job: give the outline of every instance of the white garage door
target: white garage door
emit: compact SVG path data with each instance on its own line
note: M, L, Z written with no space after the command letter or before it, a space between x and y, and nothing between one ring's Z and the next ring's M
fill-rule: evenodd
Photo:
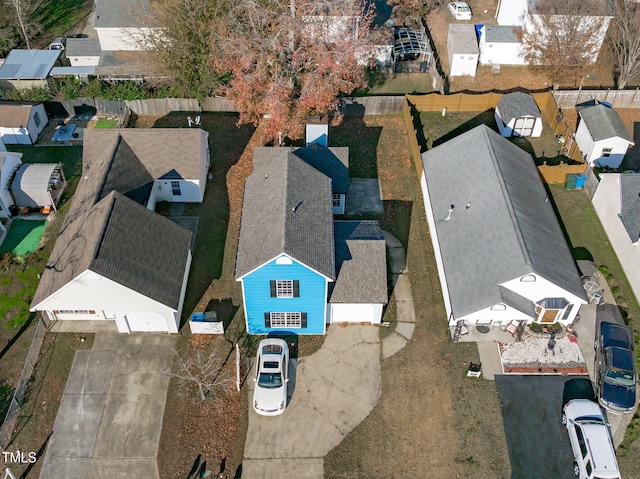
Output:
M373 318L375 307L371 304L339 304L335 303L331 305L332 309L332 323L357 322L375 322L378 320Z
M168 328L166 318L161 314L153 312L137 312L135 313L130 313L126 314L126 318L130 331L143 332L167 332Z

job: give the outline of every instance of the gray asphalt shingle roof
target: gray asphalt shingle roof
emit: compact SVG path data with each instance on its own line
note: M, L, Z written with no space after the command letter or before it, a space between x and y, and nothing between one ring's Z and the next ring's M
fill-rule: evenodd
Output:
M12 127L16 128L21 127L27 127L33 107L40 103L30 102L22 102L0 101L0 127Z
M94 28L134 28L146 26L149 27L154 27L158 26L151 9L149 0L96 0L94 23Z
M46 79L58 58L61 52L60 50L20 50L16 49L11 51L0 67L0 79Z
M159 171L166 173L169 157L173 156L177 163L189 161L200 162L200 155L188 157L195 151L200 151L201 130L173 129L154 129L152 134L147 135L145 130L102 130L86 129L84 140L82 177L79 182L68 213L32 301L34 307L85 271L92 270L175 309L178 307L191 236L190 232L121 194L129 194L139 178L139 163L134 162L142 156L152 164L145 163L145 169L153 174ZM141 133L144 138L138 142L131 139ZM134 166L123 164L128 158ZM198 148L191 145L194 140Z
M255 148L254 153L254 172L246 179L235 275L236 280L283 253L288 255L330 279L335 279L335 272L331 180L323 174L291 153L287 148Z
M640 238L640 174L636 173L625 173L620 175L621 193L621 207L620 218L630 238L633 243L637 242Z
M532 95L521 92L512 92L503 95L501 99L498 102L497 106L501 118L506 125L514 118L521 118L527 116L537 118L541 118L541 113Z
M454 316L459 317L504 301L497 285L533 272L581 298L585 297L575 264L534 163L530 155L485 126L481 125L423 154L422 159L431 205L435 218L437 236ZM454 208L450 221L445 221L451 204Z
M486 42L495 43L520 43L519 34L521 27L506 25L485 25L484 33Z
M293 151L293 154L300 158L327 176L332 179L332 189L334 193L347 194L349 187L349 147L326 147L316 144L310 146L297 149Z
M619 137L632 143L634 142L617 112L613 109L601 104L588 107L579 110L579 114L586 125L594 141L598 141L614 137Z
M336 255L336 271L337 277L330 294L330 303L370 303L387 304L386 247L382 232L377 221L334 221L334 232Z
M101 50L99 39L82 38L69 38L66 42L66 50L65 52L67 57L82 56L100 56Z

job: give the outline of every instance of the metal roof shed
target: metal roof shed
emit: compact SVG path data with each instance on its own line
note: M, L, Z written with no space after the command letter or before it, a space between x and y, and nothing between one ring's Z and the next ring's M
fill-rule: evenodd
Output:
M15 201L16 206L20 208L25 207L33 208L48 207L55 207L66 184L61 164L22 164L16 172L11 185L11 191Z
M447 45L449 63L450 69L449 76L470 76L475 77L479 55L479 51L475 27L473 24L450 24L449 29Z
M61 52L60 50L12 50L4 62L0 67L0 79L41 80L46 79L50 71L53 67Z

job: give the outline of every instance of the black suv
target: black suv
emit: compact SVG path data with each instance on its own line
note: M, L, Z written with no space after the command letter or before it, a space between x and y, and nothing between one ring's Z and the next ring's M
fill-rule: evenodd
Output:
M634 343L633 330L629 327L606 321L601 321L596 342L596 391L600 404L609 411L616 413L627 413L634 411L636 399L636 381Z

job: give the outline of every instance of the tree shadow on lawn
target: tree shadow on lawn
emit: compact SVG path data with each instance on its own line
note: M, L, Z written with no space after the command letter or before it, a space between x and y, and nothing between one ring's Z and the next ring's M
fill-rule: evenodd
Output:
M203 202L186 204L184 214L190 216L199 216L199 221L188 284L183 309L183 323L198 303L213 280L221 278L230 209L226 180L229 169L238 162L255 131L254 125L237 125L238 114L224 113L172 112L154 122L153 128L176 128L188 126L187 117L201 116L201 123L198 127L203 129L209 133L209 144L211 163L207 185Z
M349 147L349 177L354 178L377 178L378 174L377 167L377 149L382 131L382 127L367 125L364 120L364 106L352 103L349 107L349 116L345 116L331 124L329 128L329 146L342 147Z

